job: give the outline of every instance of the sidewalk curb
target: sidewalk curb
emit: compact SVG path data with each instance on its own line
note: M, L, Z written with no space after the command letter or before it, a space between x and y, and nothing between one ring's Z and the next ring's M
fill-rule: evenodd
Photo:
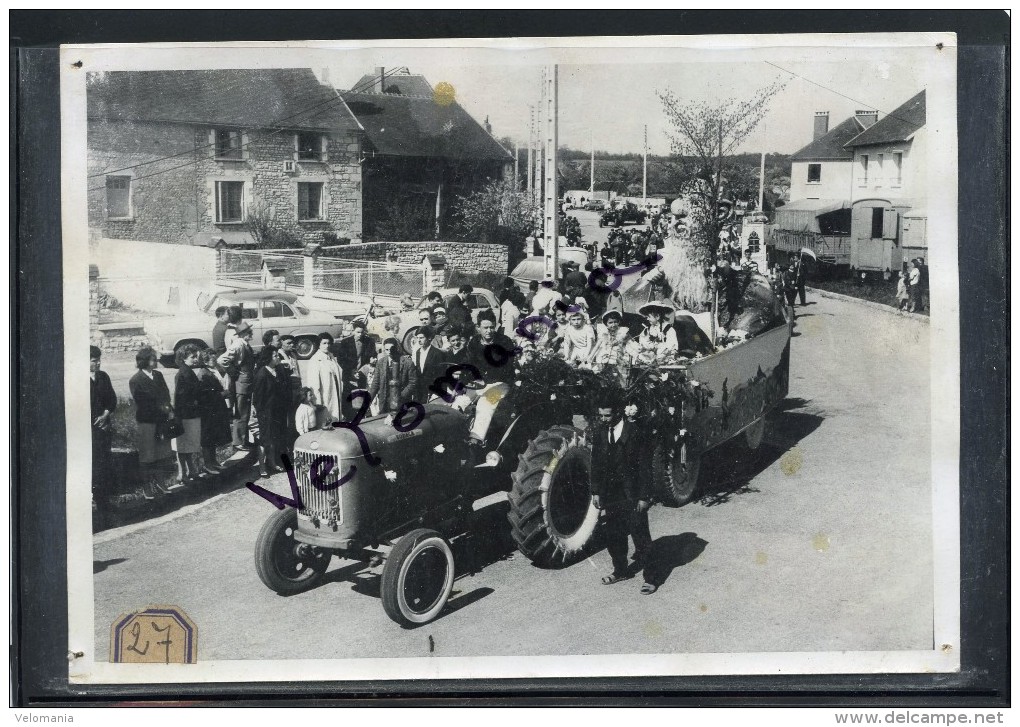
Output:
M852 303L865 306L904 318L926 323L930 323L930 316L926 316L897 309L887 305L825 290L805 286L806 291L816 294L821 297Z

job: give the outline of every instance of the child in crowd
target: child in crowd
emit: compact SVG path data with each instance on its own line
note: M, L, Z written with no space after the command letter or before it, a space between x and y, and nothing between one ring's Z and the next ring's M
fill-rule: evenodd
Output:
M314 391L309 387L302 387L300 391L300 402L295 414L295 426L299 435L319 428L321 425L319 421L319 411L320 407L316 407Z

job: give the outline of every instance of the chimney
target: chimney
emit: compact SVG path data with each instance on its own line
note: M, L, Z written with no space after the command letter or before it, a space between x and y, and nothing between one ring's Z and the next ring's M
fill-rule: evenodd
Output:
M375 67L375 79L372 87L371 92L380 94L384 92L384 87L385 67Z
M492 127L489 121L489 119L488 114L485 119L484 126L485 129L487 133L492 134Z
M856 110L855 115L857 120L865 130L876 123L878 119L878 112L873 110Z
M329 72L329 67L323 67L321 74L321 80L322 84L328 86L330 85Z
M820 112L815 112L814 121L814 131L813 140L817 140L826 134L829 129L829 111Z

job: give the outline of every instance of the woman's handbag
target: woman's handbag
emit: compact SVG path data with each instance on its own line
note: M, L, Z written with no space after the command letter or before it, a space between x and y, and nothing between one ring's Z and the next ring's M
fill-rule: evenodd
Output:
M172 440L184 434L185 430L183 423L175 417L172 417L164 422L158 423L156 427L156 439L161 441Z

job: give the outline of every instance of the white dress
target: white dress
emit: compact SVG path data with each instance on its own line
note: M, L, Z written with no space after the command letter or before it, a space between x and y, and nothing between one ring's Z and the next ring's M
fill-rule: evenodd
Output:
M342 371L336 359L324 351L319 350L308 361L307 377L304 383L314 391L317 400L333 418L331 421L340 421L341 415L341 398L343 394L343 384Z

